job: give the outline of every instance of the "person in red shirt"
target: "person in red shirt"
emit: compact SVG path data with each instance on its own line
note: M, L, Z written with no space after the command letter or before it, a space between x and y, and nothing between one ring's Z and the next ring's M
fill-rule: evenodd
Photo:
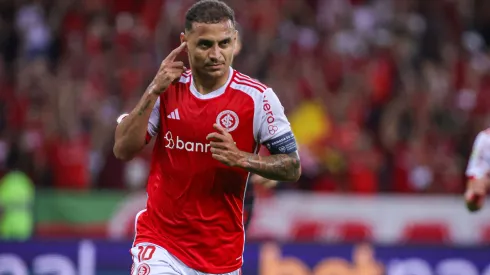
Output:
M487 192L490 188L490 129L486 129L478 134L475 139L474 142L471 155L468 161L466 172L467 179L466 191L464 195L467 207L470 212L475 212L480 210L483 206Z
M167 56L154 79L135 108L128 114L121 116L115 134L114 155L121 160L128 160L134 157L152 138L156 136L147 188L148 199L146 209L137 214L135 239L132 250L134 274L239 274L243 262L244 236L243 208L246 185L250 172L277 181L296 181L300 177L301 171L296 142L280 101L272 89L257 81L231 68L236 45L237 35L233 10L224 3L217 0L204 0L196 3L186 13L185 32L181 34L181 45ZM175 60L182 51L187 52L191 70L187 70L182 62ZM262 144L269 150L271 156L260 156L256 154Z

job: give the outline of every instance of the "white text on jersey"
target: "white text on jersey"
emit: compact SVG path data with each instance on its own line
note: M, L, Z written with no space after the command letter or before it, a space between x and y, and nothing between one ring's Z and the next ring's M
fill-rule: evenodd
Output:
M206 144L197 142L184 141L179 138L179 136L173 137L172 132L168 131L167 131L164 137L164 138L166 142L165 147L171 149L184 150L190 152L198 152L207 153L209 150L210 144Z

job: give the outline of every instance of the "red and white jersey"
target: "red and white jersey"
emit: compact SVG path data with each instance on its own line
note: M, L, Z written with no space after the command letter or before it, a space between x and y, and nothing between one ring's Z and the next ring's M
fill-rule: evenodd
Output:
M214 132L213 124L217 123L229 131L240 150L251 153L257 153L260 145L265 145L272 153L288 153L296 151L296 144L283 108L273 90L245 75L230 68L229 81L221 88L203 96L195 89L190 71L185 72L178 83L172 85L160 97L153 108L148 127L148 138L156 137L147 189L148 196L147 209L141 212L137 217L136 235L135 244L149 242L163 247L189 267L202 272L218 274L231 272L241 267L244 244L243 207L245 191L249 173L242 169L229 167L211 158L209 143L205 140L208 134Z
M466 172L467 177L475 179L479 179L490 176L490 129L488 129L479 133L476 138L473 145L472 153L469 160Z

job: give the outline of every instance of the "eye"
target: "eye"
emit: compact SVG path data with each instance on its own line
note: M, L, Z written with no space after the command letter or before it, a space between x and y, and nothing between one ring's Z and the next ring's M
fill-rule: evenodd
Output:
M202 49L207 49L211 47L212 46L212 42L206 41L200 41L197 46Z
M220 47L226 47L231 44L231 39L227 39L225 40L224 40L219 43Z

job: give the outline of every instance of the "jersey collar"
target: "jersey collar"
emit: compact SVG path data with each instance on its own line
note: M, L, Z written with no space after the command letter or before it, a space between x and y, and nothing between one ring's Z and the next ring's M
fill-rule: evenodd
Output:
M225 93L226 89L231 81L233 74L233 69L230 65L229 70L229 75L227 80L225 84L219 88L218 89L206 94L202 94L198 92L194 85L194 83L192 75L191 76L190 90L192 94L196 97L200 99L210 99L215 98Z

